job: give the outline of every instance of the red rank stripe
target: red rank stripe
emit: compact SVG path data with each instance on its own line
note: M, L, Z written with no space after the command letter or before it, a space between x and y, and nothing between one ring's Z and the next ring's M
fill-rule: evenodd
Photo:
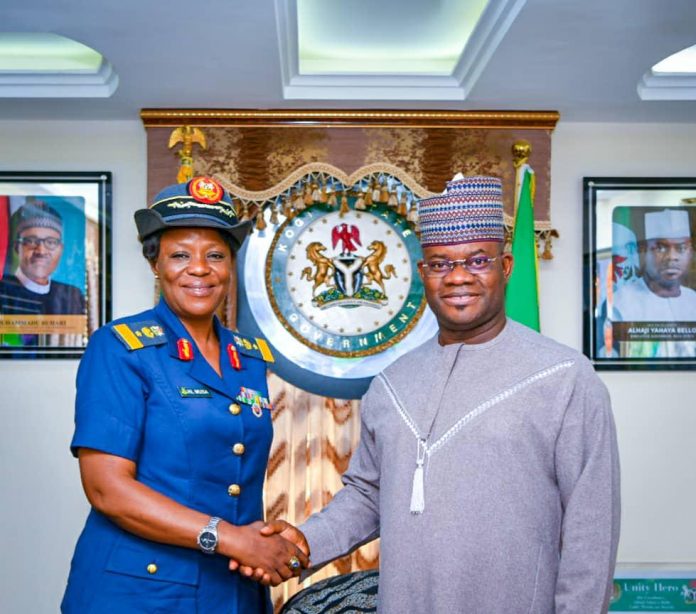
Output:
M178 355L179 359L185 361L189 361L193 360L193 352L191 344L187 339L182 338L177 341L177 345Z
M236 370L241 370L241 363L240 359L239 354L235 345L233 344L228 344L227 349L231 365Z

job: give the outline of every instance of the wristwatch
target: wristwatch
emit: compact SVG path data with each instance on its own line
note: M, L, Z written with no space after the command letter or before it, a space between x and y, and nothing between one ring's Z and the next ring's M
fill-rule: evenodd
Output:
M203 553L214 555L218 542L218 537L217 526L221 519L218 517L211 517L208 523L198 534L197 541L199 547Z

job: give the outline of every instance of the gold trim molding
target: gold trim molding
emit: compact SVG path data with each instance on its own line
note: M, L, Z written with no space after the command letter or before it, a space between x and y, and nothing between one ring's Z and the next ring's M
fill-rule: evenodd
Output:
M558 111L443 111L319 110L311 110L193 109L142 109L140 115L145 128L190 126L265 127L412 127L427 128L478 128L501 129L536 129L553 130L560 117Z
M361 167L350 174L331 164L318 162L312 162L302 166L291 173L279 183L263 191L250 191L229 181L226 177L219 175L215 176L232 195L249 202L262 203L272 199L289 190L300 180L315 173L321 173L337 179L345 186L352 186L365 177L375 174L389 174L399 179L413 193L420 198L433 196L437 193L431 192L417 182L410 174L396 166L385 163L375 163Z

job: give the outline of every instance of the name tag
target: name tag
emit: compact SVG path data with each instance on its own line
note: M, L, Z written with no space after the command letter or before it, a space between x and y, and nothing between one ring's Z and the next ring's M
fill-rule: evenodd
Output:
M204 388L190 388L192 387L178 386L178 392L182 398L205 398L212 397L211 393L208 389Z

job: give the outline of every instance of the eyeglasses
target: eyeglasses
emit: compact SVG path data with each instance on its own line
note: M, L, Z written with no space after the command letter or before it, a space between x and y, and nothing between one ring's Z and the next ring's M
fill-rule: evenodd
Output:
M61 245L62 241L59 239L52 237L43 238L34 236L29 236L25 237L21 237L17 239L17 243L25 246L30 249L36 249L43 244L48 251L53 251Z
M468 272L475 275L483 273L489 270L493 262L497 260L497 257L480 256L476 255L465 259L457 260L433 259L421 264L425 277L444 277L453 271L456 265L460 265Z

